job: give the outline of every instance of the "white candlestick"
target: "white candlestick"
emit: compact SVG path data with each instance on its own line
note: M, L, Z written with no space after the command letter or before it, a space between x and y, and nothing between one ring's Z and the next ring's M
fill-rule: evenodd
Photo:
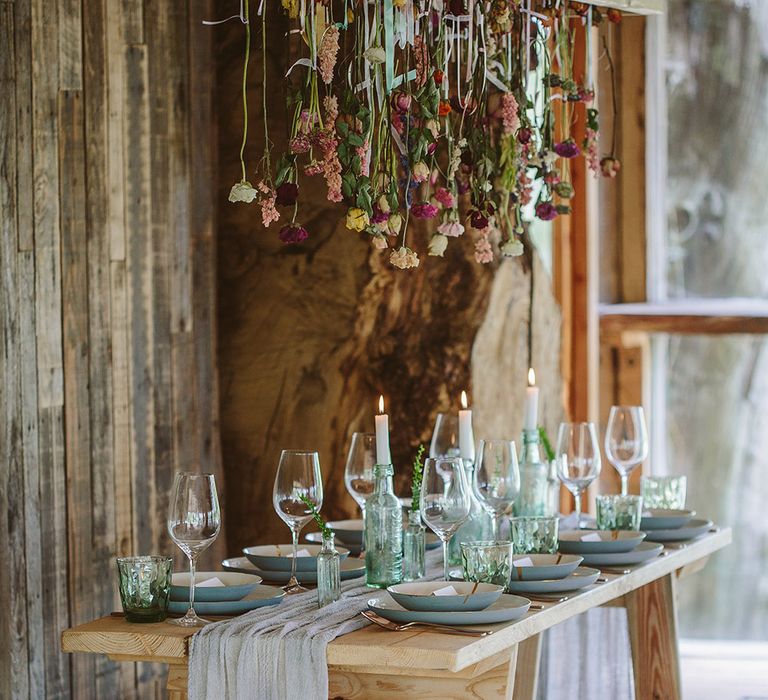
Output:
M384 407L383 396L380 396L379 405L379 414L375 416L376 452L377 464L390 464L391 460L389 438L388 415L384 413Z
M524 426L525 430L537 430L539 389L535 384L535 373L531 367L528 374L528 381L529 385L526 390L526 396Z
M474 439L472 425L472 411L467 408L467 403L466 392L462 391L461 399L463 408L459 412L459 441L460 457L467 460L474 461Z

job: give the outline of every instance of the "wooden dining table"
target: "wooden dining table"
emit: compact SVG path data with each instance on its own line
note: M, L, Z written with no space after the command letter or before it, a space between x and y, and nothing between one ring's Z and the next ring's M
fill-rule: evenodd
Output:
M662 555L646 563L630 567L629 573L604 572L599 581L561 601L535 601L542 609L531 609L520 621L478 627L494 632L487 637L467 637L415 628L405 631L388 631L372 625L337 638L328 645L329 697L347 700L408 697L417 698L508 698L530 700L536 697L542 632L587 610L601 606L626 607L636 699L678 700L681 696L676 607L676 581L703 568L711 554L731 543L731 529L718 527L691 542L666 545ZM170 700L186 699L190 638L196 632L164 622L147 624L130 623L120 616L110 615L62 631L62 651L106 654L112 660L127 662L153 662L169 664L167 688Z

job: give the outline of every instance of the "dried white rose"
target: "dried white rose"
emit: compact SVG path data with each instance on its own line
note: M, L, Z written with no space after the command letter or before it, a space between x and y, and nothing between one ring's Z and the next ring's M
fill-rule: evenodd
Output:
M389 216L387 223L390 235L396 235L400 232L402 225L402 218L400 214L394 213Z
M457 237L463 234L465 230L464 225L457 221L445 221L439 225L437 229L440 234L451 237Z
M386 249L388 246L386 239L380 235L376 235L372 237L372 245L377 249Z
M381 47L376 46L372 46L363 52L363 56L366 60L373 64L384 63L386 59L386 55L385 50Z
M523 242L516 238L512 238L504 243L501 247L502 254L506 256L514 257L522 255L524 251Z
M382 194L377 201L379 209L382 213L389 214L391 210L388 200L386 196Z
M231 202L240 202L249 203L253 202L257 195L257 190L253 188L250 182L246 181L241 181L232 186L228 199Z
M438 256L442 257L447 247L448 241L447 236L437 233L431 237L429 244L428 250L429 256Z
M392 252L390 256L390 263L396 267L403 269L414 268L418 267L420 262L416 253L411 249L405 246L401 246L398 250Z

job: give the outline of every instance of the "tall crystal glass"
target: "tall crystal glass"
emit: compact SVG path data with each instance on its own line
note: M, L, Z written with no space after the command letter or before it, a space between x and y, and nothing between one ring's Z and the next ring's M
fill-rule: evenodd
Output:
M344 477L347 490L351 497L355 500L361 511L361 518L365 523L365 504L373 493L375 484L374 473L374 466L376 462L376 441L375 434L371 433L355 432L352 436L347 458ZM364 557L365 543L364 536L360 556Z
M438 413L436 420L430 445L429 454L430 458L452 458L460 456L460 451L458 438L459 432L458 415L455 413Z
M457 458L429 458L425 461L420 500L420 508L423 520L437 535L443 544L444 576L446 581L449 577L449 560L448 543L460 525L468 518L470 510L470 488L466 478L462 459Z
M628 479L631 472L647 458L649 450L649 438L643 408L639 406L611 406L604 444L607 458L618 472L621 478L621 495L628 495Z
M498 540L503 515L508 512L519 494L521 481L516 448L513 440L480 440L474 474L476 492L481 502L493 519L493 540Z
M579 423L560 423L555 451L558 476L562 482L574 496L575 502L575 511L577 515L577 528L581 528L581 495L591 482L595 480L601 471L601 455L595 425L589 421Z
M320 510L323 499L323 490L318 451L282 450L273 489L273 505L279 517L287 524L291 531L293 552L290 581L284 588L287 594L299 593L307 590L298 583L295 576L299 534L304 525L312 518L312 513L302 500L301 495L307 498Z
M214 542L220 531L221 525L221 515L214 475L182 472L176 474L173 484L167 521L167 527L170 537L188 558L190 571L190 595L189 608L184 617L170 622L185 627L193 627L202 626L210 622L199 617L194 610L195 570L198 556Z

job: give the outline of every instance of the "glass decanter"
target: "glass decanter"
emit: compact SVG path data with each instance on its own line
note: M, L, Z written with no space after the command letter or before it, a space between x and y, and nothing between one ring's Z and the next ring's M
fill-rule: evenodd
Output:
M469 486L470 502L470 512L468 518L457 530L449 544L448 560L450 565L459 565L462 563L461 542L493 540L493 522L491 517L483 506L477 494L474 472L475 468L474 461L464 459L463 463Z

